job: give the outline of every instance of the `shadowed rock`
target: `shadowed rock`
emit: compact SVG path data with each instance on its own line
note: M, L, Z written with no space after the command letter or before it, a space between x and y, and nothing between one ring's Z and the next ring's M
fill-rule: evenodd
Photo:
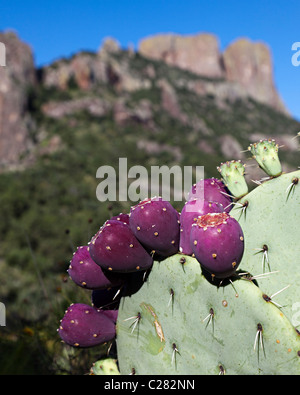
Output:
M28 94L28 89L36 83L36 77L32 51L28 45L19 40L16 34L12 32L0 33L0 42L5 45L6 53L6 66L0 68L0 166L7 165L14 165L19 161L20 155L28 149L31 143L28 135L28 131L31 120L27 112Z

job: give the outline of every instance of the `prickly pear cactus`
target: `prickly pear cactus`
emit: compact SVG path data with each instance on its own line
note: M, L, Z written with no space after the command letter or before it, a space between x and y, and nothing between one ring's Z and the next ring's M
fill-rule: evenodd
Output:
M135 295L124 299L120 305L117 326L117 344L119 365L121 374L126 375L131 373L160 375L187 374L296 374L300 374L300 336L290 322L279 309L265 298L264 292L251 281L241 278L231 284L219 287L211 282L203 275L199 263L195 258L178 254L159 262L155 262L146 283Z
M135 374L234 374L300 374L300 333L297 329L300 306L300 246L299 242L300 170L283 174L278 154L278 145L272 140L263 140L250 146L248 151L266 173L266 177L257 182L258 186L250 192L245 180L245 165L235 159L218 167L222 180L213 178L200 181L192 187L187 201L180 214L167 202L160 198L147 199L132 207L130 213L121 214L108 220L86 246L75 253L68 272L74 283L91 291L91 306L70 306L60 324L58 332L62 340L72 347L96 346L103 341L117 344L117 367L122 375ZM108 371L94 367L94 374L104 374Z

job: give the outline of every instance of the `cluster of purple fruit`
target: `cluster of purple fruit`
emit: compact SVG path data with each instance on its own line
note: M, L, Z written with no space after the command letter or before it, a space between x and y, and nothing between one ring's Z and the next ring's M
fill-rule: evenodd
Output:
M70 306L61 321L58 331L61 338L67 344L77 347L90 347L113 340L116 335L115 325L117 320L120 296L132 294L143 282L143 277L151 267L154 260L161 260L177 253L194 256L199 262L202 268L211 274L212 278L227 278L235 272L242 258L244 247L244 239L242 230L238 222L228 214L232 206L232 200L222 182L214 178L202 180L192 186L188 199L180 214L168 201L158 197L147 199L132 207L129 214L121 214L106 221L86 246L79 247L73 256L68 271L70 278L81 287L92 290L92 306L79 303Z

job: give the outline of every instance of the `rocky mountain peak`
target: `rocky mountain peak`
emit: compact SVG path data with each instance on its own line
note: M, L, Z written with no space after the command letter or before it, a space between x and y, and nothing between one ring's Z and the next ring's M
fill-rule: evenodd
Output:
M218 78L223 77L224 73L222 68L221 59L221 55L219 49L219 43L217 37L212 34L202 33L195 35L183 36L175 34L166 34L158 35L144 39L140 42L138 50L143 56L158 60L162 60L171 65L176 66L200 75Z
M287 112L287 111L275 87L273 72L272 54L269 48L264 42L253 42L246 38L238 39L229 45L222 54L220 50L218 40L213 34L201 33L199 34L186 36L174 34L161 34L146 38L141 41L139 45L139 52L144 56L153 59L162 60L171 65L176 66L181 68L203 76L218 78L223 78L227 80L236 82L244 88L249 96L282 112Z
M226 77L229 81L236 81L242 85L249 93L249 95L255 99L271 106L280 111L286 112L286 110L282 101L275 87L273 72L273 65L270 48L265 43L261 42L252 42L246 38L242 38L235 41L227 47L223 54L223 58Z

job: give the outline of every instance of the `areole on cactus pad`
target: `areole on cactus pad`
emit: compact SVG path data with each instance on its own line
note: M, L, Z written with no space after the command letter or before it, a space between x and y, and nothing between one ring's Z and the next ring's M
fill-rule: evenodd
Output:
M272 140L263 140L250 146L249 150L259 167L267 172L267 177L257 182L258 186L250 192L245 180L244 164L234 160L219 165L221 180L213 178L200 181L191 187L189 198L179 214L171 205L160 198L147 199L133 207L131 212L116 216L101 227L89 244L89 251L92 258L105 274L116 275L116 282L111 289L93 289L91 299L96 322L90 322L91 315L85 316L81 306L75 316L79 324L73 327L69 317L75 321L69 309L62 321L59 335L69 344L80 347L79 343L96 347L98 343L92 332L106 334L98 325L102 320L109 329L106 340L117 345L116 363L121 375L136 374L171 375L182 374L300 374L300 301L300 246L299 242L300 184L300 170L284 174L278 156L278 145ZM74 282L82 287L82 278L91 278L83 273L83 266L78 265L78 274L74 272ZM80 332L87 324L91 327L88 339ZM137 253L133 251L131 245L139 246ZM106 315L98 314L106 309Z

